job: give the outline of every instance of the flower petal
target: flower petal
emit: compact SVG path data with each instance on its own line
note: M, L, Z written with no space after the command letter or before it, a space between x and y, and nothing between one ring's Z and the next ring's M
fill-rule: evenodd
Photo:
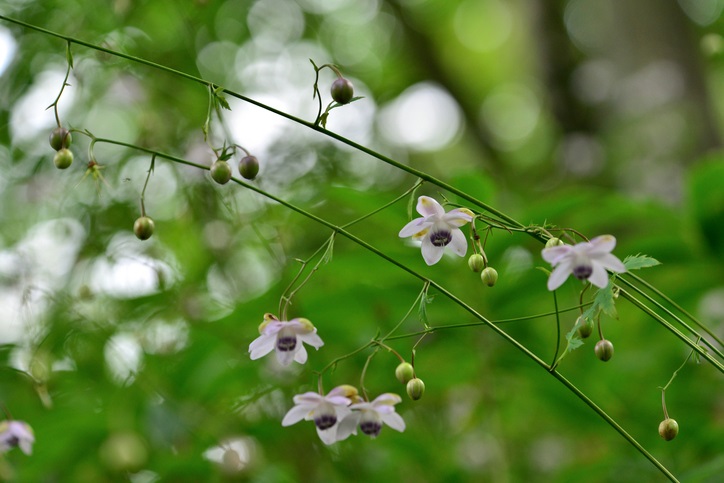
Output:
M424 217L435 216L440 217L445 214L444 208L434 199L430 197L426 196L419 196L417 206L416 208L419 214L423 215Z
M547 284L547 288L551 291L555 290L562 285L571 273L572 271L572 263L570 259L564 259L553 271L549 277Z
M250 359L255 360L265 355L274 350L276 342L276 335L261 335L256 339L249 344Z
M555 266L572 251L572 247L567 245L560 245L558 246L544 248L541 253L542 257L545 261L549 263L553 266Z
M300 343L294 352L294 361L295 361L301 364L305 364L308 358L308 354L306 350L302 344Z
M626 272L626 267L618 258L613 255L609 253L604 255L595 257L595 261L599 263L605 268L614 272L621 273Z
M404 431L406 427L405 423L401 416L395 412L387 414L381 414L381 417L384 423L390 427L400 432Z
M314 332L312 333L302 334L298 334L297 338L308 344L316 349L318 349L325 344L320 337Z
M604 235L593 238L589 243L587 249L588 254L592 257L598 255L602 254L609 253L615 248L616 244L616 238L611 235Z
M380 395L373 400L372 404L376 406L379 405L394 405L402 402L402 398L398 394L392 393L385 393Z
M592 266L592 272L588 279L592 284L600 288L605 288L608 284L609 280L608 278L608 274L602 264L593 261Z
M429 266L433 265L438 262L443 257L444 247L434 246L431 241L429 237L425 237L422 242L421 249L423 257L425 261Z
M305 418L313 409L306 405L298 405L293 407L287 412L282 421L282 426L289 426L298 422Z
M303 348L301 344L299 344L296 350L286 351L282 351L278 349L275 350L276 354L277 360L282 366L286 366L290 365L293 360L295 359L296 353L299 348ZM306 357L306 350L305 355Z
M442 220L451 226L456 227L462 226L471 221L473 217L467 209L458 208L451 211L442 216Z
M455 254L459 256L465 256L467 249L467 240L465 236L460 229L452 229L452 240L448 245Z
M362 413L357 412L353 412L348 415L338 422L337 427L338 425L336 437L337 441L341 441L346 439L352 434L357 434L357 428Z
M327 445L334 444L337 440L337 433L338 427L336 424L330 428L325 430L320 430L317 426L317 432L321 440Z
M416 218L405 225L400 231L398 236L402 238L413 236L425 230L434 223L431 221L427 221L423 218Z

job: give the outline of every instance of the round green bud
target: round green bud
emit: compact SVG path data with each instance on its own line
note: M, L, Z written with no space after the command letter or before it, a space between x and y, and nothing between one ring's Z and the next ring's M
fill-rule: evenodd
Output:
M331 87L331 95L334 100L335 101L340 104L345 104L349 103L354 96L354 91L353 84L349 80L345 78L339 77L333 83Z
M72 164L73 160L73 154L69 149L65 148L61 148L55 155L53 161L55 165L58 169L67 169Z
M596 355L598 359L605 362L611 359L614 352L614 348L612 343L608 340L602 338L596 345L594 349Z
M564 244L560 239L555 237L550 237L547 241L544 248L548 248L557 246L564 245Z
M660 422L658 430L660 435L664 440L669 441L673 439L678 435L679 427L677 422L673 418L669 418Z
M407 382L406 390L409 397L413 400L419 400L423 395L425 390L425 386L424 382L420 379L415 377Z
M259 163L256 157L248 155L250 156L245 156L240 160L239 167L239 171L242 177L248 180L253 180L257 176L259 169Z
M485 267L485 261L484 257L480 254L475 253L469 257L468 262L469 267L472 271L477 273L482 271Z
M67 128L59 127L52 131L49 138L49 142L51 146L54 150L58 151L65 148L69 148L72 141L72 137L70 132Z
M212 164L210 172L212 179L216 182L220 184L226 184L230 180L231 176L231 169L229 165L226 161L221 160L217 160Z
M481 279L483 283L490 287L494 286L496 284L498 277L498 273L494 268L490 267L486 267L481 273Z
M397 367L395 371L395 376L401 383L406 384L412 379L414 378L414 368L410 363L406 362L401 362Z
M151 237L154 231L155 225L152 219L146 216L142 216L137 219L134 223L133 229L135 236L141 240L146 240Z
M584 318L581 316L579 316L576 322L578 335L583 339L587 338L592 334L594 326L593 321L588 318Z

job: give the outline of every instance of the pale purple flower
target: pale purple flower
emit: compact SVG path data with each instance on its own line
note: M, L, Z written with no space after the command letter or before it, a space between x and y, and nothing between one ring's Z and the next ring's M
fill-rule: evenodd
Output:
M19 447L25 454L30 455L32 452L32 445L35 440L32 428L26 423L22 421L11 420L0 423L0 453L6 452L15 447Z
M552 291L561 286L571 273L580 280L588 280L594 285L600 288L605 288L608 283L608 275L606 270L621 273L626 271L624 264L615 256L610 253L616 245L616 238L610 235L604 235L592 239L588 242L584 242L571 246L567 244L542 249L542 258L555 267L548 280L547 285L548 289Z
M424 260L429 266L437 263L442 257L446 246L450 247L453 253L461 257L465 255L467 250L467 239L459 228L473 219L473 213L465 208L457 208L446 213L441 205L435 199L425 196L420 196L416 208L421 217L413 220L406 224L399 233L400 238L411 237L415 240L422 240L421 249Z
M259 327L260 336L249 344L250 357L253 361L275 350L278 362L284 366L288 366L293 360L303 365L307 360L307 352L302 343L306 343L317 349L325 344L317 334L317 330L308 319L296 318L289 321L279 321L273 314L265 314L264 321Z
M386 393L377 397L371 402L361 402L353 404L349 408L354 411L340 422L337 437L338 441L344 439L351 434L356 434L357 426L364 433L374 438L378 436L384 424L400 432L404 431L406 427L405 423L401 416L395 412L394 405L400 403L402 399L399 395L392 393Z
M337 423L343 419L351 413L350 405L357 397L357 391L353 386L343 385L332 389L325 397L312 391L297 395L293 398L295 405L287 412L282 421L282 426L288 426L303 420L313 420L320 438L325 444L330 445L339 440L337 432L339 427Z

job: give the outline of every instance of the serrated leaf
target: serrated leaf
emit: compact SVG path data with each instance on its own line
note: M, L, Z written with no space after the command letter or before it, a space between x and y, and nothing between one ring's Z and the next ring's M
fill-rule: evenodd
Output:
M624 259L623 263L627 270L635 270L643 268L646 268L662 264L657 260L648 256L640 254L636 254L638 255L629 256Z
M599 289L594 299L593 309L601 310L605 314L613 318L617 318L617 314L615 306L615 300L613 294L613 285L610 280L605 289Z
M574 327L566 334L566 338L567 342L566 352L571 352L576 349L583 345L583 341L577 334L577 328L575 324Z

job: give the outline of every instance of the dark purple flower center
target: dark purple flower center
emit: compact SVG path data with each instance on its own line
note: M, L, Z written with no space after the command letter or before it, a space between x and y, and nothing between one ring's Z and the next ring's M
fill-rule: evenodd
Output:
M583 264L574 266L572 272L575 277L580 280L587 280L591 275L593 271L593 266L590 264Z
M437 247L444 247L452 241L452 234L450 231L446 231L435 231L430 234L430 239L432 244Z
M317 427L321 430L325 430L331 428L337 422L337 418L335 413L322 413L315 416L314 421Z
M18 437L15 435L10 435L6 440L6 444L10 447L16 447L18 446L20 441Z
M367 435L374 437L378 436L382 428L382 424L378 421L372 420L362 420L359 425L362 432Z
M296 348L297 340L295 335L286 335L278 338L276 346L279 351L284 352L292 351Z

